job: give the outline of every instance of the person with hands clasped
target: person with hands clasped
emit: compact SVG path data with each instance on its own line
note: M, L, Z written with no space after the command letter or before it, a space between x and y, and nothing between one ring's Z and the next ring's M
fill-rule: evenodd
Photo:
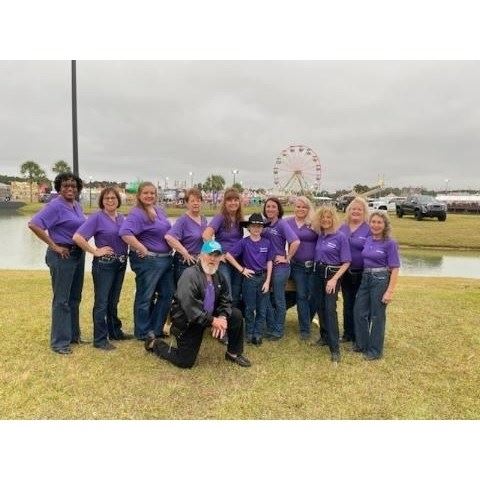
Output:
M274 253L269 240L261 237L264 224L262 215L254 212L247 221L243 221L239 224L248 229L250 235L239 241L226 255L226 259L243 275L242 294L245 307L245 320L246 342L259 346L262 342L271 277ZM238 257L243 265L237 262Z
M74 241L83 251L93 254L92 271L94 290L93 320L94 332L93 347L108 351L116 348L109 340L128 340L134 336L126 334L122 331L122 323L118 317L118 306L126 269L128 246L118 235L120 227L124 220L124 216L117 211L121 204L121 198L119 193L114 187L106 187L100 192L99 201L99 210L88 217L87 221L79 228L73 236ZM89 245L88 240L94 237L95 245Z
M364 353L365 360L376 360L382 357L383 353L386 319L386 307L392 300L398 277L400 264L397 242L390 238L391 225L387 212L377 211L370 215L369 222L371 237L367 238L362 253L364 266L361 283L356 298L354 310L355 335L356 339L353 351Z
M172 347L160 339L156 339L153 334L149 334L145 341L145 349L181 368L190 368L194 365L202 342L205 329L211 328L212 338L222 338L226 333L229 339L225 359L242 367L250 367L251 363L243 354L243 319L239 309L232 307L232 300L229 287L226 279L218 270L222 255L222 248L220 244L212 239L203 243L197 264L186 269L179 280L171 311L172 324L171 332L176 338L177 347Z
M341 232L337 230L339 222L335 207L328 205L320 207L315 213L312 225L319 235L316 246L314 258L315 262L312 295L318 295L317 310L318 316L322 318L326 333L326 342L330 350L332 362L340 362L339 335L337 309L336 309L341 277L349 267L351 260L351 252L347 237ZM317 342L318 347L324 345L324 340L321 336Z
M171 224L163 210L157 206L157 188L150 182L144 182L139 185L137 193L137 204L129 213L127 217L120 227L119 234L130 247L129 255L131 268L135 273L136 287L134 305L134 334L137 339L144 340L149 332L153 331L156 337L163 337L163 327L170 310L174 288L173 277L172 250L165 240L165 234L171 229Z

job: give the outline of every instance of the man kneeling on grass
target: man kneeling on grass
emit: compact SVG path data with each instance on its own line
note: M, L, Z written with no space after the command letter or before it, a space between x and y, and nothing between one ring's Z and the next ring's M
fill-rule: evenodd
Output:
M171 332L176 338L178 347L172 347L160 339L156 339L153 332L149 333L145 341L145 349L151 352L181 368L191 368L195 361L203 339L204 330L210 326L213 338L222 338L225 332L228 336L228 345L225 359L243 367L250 367L251 363L243 354L244 329L242 313L237 309L232 307L232 300L227 281L221 273L217 271L222 257L222 246L217 242L211 239L203 244L197 264L186 269L182 274L179 280L171 311L172 324Z

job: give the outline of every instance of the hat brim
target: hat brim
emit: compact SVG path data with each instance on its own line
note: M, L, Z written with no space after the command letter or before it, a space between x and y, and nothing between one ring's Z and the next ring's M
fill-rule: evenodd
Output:
M264 227L265 225L265 223L263 222L254 222L246 221L243 221L239 222L242 227L246 228L251 225L258 225Z

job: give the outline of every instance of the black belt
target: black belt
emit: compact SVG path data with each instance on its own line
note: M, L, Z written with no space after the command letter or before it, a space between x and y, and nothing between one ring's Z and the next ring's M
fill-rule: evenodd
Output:
M261 271L254 272L253 275L258 276L264 275L266 272L265 270L261 270Z
M295 260L291 260L291 264L297 265L306 268L311 268L313 267L315 262L312 260L301 262Z
M56 245L61 247L66 248L70 251L75 250L80 250L80 247L78 245L72 244L65 244L57 243Z
M126 254L122 255L112 254L110 255L104 255L100 257L96 257L98 258L106 260L117 260L122 263L126 262L127 256Z

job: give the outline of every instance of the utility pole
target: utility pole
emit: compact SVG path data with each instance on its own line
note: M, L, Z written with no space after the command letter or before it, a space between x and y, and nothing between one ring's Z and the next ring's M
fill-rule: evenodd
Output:
M79 176L78 153L78 141L77 118L77 104L76 71L76 61L72 59L71 64L71 70L72 92L72 127L73 149L73 171L74 175Z

